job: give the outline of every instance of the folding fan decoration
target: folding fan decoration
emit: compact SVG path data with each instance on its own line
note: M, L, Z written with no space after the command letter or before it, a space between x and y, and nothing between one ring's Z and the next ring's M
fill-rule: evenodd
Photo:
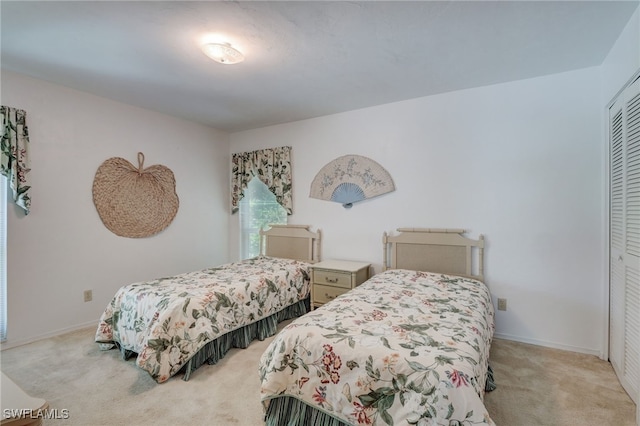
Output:
M367 157L355 155L347 155L338 158L325 165L314 178L311 185L310 197L323 200L341 203L346 208L352 207L353 203L381 195L395 190L395 186L389 173L378 163Z

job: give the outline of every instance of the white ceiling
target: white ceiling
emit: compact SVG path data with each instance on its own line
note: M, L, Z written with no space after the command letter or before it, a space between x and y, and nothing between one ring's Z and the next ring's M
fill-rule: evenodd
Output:
M423 96L600 65L638 5L638 1L338 1L237 2L227 1L128 1L0 1L1 26L1 63L2 68L145 108L155 110L233 132L314 117ZM198 45L211 34L222 35L245 54L247 60L237 65L221 65L203 55Z

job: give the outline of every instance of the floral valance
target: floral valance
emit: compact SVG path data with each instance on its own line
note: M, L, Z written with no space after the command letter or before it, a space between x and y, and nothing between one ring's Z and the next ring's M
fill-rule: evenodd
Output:
M291 159L291 147L280 147L269 149L265 149L248 152L232 154L232 214L239 210L239 203L249 182L256 176L264 183L275 196L277 201L286 210L288 215L292 215L292 182Z
M5 106L0 106L0 115L2 118L2 126L0 144L0 174L4 175L8 179L12 192L12 197L16 204L19 206L28 214L30 209L31 200L29 192L30 188L28 174L30 170L29 157L29 139L28 128L26 122L26 111Z

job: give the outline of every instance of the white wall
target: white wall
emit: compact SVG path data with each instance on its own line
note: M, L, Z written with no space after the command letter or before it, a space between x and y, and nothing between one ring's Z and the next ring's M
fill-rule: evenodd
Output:
M636 12L601 67L401 102L231 135L154 112L132 107L2 70L1 104L27 110L31 137L33 204L29 217L10 205L8 219L9 339L4 348L96 323L105 305L121 285L238 259L238 215L229 216L229 153L286 145L294 146L294 213L289 222L309 224L324 231L324 257L371 261L379 272L382 260L381 233L403 226L430 227L465 227L473 238L482 232L487 237L487 281L494 297L508 298L508 311L496 313L496 336L549 346L602 355L606 342L606 178L603 115L605 105L640 65L640 10ZM146 240L116 237L103 226L91 200L91 187L96 168L108 157L119 156L135 163L138 150L145 153L146 165L165 164L175 173L181 207L173 223L163 232ZM379 162L392 174L398 190L344 210L340 205L308 198L309 184L321 166L344 154L365 155ZM82 292L93 289L94 302L82 303Z
M2 104L26 110L30 135L32 211L27 217L11 203L8 212L8 339L3 348L88 325L96 324L102 312L119 287L133 282L197 269L226 262L228 258L228 185L229 163L228 135L190 122L115 102L2 70ZM123 157L137 166L138 151L145 154L145 166L162 163L174 172L180 204L178 213L169 227L152 237L139 239L117 237L102 224L92 200L92 185L96 170L109 157ZM93 302L83 303L83 290L93 289Z
M289 223L309 224L324 231L323 257L371 261L380 272L382 260L382 233L400 227L466 228L473 238L482 233L487 237L486 279L494 298L508 298L508 311L496 313L496 336L599 355L603 330L602 278L604 273L602 218L603 185L600 68L595 68L428 97L230 135L232 152L287 145L293 146L294 210ZM396 183L397 191L355 205L348 211L338 204L309 198L310 183L321 167L335 158L349 153L370 157L388 170ZM232 216L230 234L232 257L238 253L238 217Z
M640 8L638 8L627 24L602 64L602 92L605 103L612 101L614 97L637 71L640 70Z

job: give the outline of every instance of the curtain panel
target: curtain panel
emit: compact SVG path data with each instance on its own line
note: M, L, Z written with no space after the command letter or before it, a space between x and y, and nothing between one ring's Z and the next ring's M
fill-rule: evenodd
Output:
M286 211L288 215L292 215L292 182L291 159L291 147L277 147L279 148L266 149L232 154L232 213L238 212L239 204L244 195L244 191L253 177L257 176L269 189L275 196L277 201Z
M29 192L30 188L29 179L27 175L30 171L29 156L29 139L28 128L26 122L26 111L5 106L0 106L0 115L2 118L2 132L0 140L0 173L8 178L10 186L12 190L12 198L18 206L20 206L28 215L30 208L31 200Z

